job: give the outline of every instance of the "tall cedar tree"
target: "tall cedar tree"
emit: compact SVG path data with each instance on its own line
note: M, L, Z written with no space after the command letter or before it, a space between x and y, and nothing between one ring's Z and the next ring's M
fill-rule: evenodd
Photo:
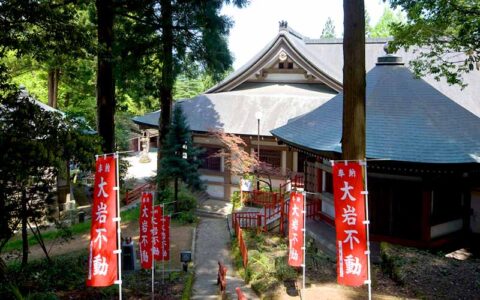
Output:
M160 170L158 174L160 181L166 183L173 179L174 188L175 212L178 212L179 205L178 200L179 180L184 181L192 190L201 190L203 187L198 168L201 162L198 158L201 150L194 146L190 129L181 108L178 104L173 111L173 121L162 146L162 157L160 161Z
M68 60L77 59L85 56L92 46L91 40L92 36L87 26L79 21L88 4L82 1L61 1L39 0L33 1L9 0L1 2L0 10L2 29L0 33L0 58L5 56L8 50L15 51L15 55L33 58L37 61L43 63L48 70L48 104L53 107L57 107L58 87L59 80L61 73L61 66Z
M462 74L480 70L480 0L459 1L433 0L389 0L393 8L400 7L407 13L407 21L394 23L392 27L394 39L389 45L392 52L402 47L409 48L416 45L417 58L411 64L416 74L422 76L431 73L438 81L442 76L449 83L464 86Z
M343 117L342 140L342 149L343 159L351 160L362 159L366 159L366 131L365 126L366 122L365 101L366 96L365 91L366 87L365 76L365 11L363 0L344 0L344 36L343 49L344 57L343 80Z
M159 120L159 129L160 135L158 149L160 150L167 135L171 117L174 82L181 70L196 64L217 78L228 70L232 63L232 58L227 46L226 37L231 26L231 22L227 17L220 15L220 10L223 4L232 2L240 7L246 4L245 0L222 1L218 0L208 0L204 1L188 0L181 1L159 0L161 16L159 24L162 33L161 40L162 74L160 84L160 106L161 112ZM160 169L161 152L158 154L158 168Z
M116 108L115 93L115 83L113 75L113 57L112 53L114 14L113 0L96 0L97 16L98 46L98 59L97 78L97 121L98 131L103 140L102 145L103 153L112 153L115 149L115 134L114 117Z

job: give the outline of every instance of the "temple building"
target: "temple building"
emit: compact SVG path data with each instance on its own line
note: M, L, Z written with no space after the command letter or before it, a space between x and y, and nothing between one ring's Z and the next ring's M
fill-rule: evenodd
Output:
M480 232L480 98L480 73L472 72L464 75L465 89L436 80L431 76L418 80L408 68L408 62L415 57L413 52L400 51L394 55L385 55L384 48L389 39L366 39L367 101L367 150L373 238L397 241L407 244L428 246L439 244L460 232ZM303 36L281 22L277 36L252 59L221 82L197 97L177 101L174 105L181 105L194 136L194 143L206 149L201 171L211 197L228 200L232 192L238 188L239 178L228 171L222 158L209 156L222 147L208 132L217 128L244 138L247 151L259 151L261 160L280 168L283 176L278 176L278 182L291 173L304 175L306 190L310 192L309 201L315 205L317 220L333 223L332 185L330 161L341 157L342 89L343 48L341 39L313 39ZM158 128L159 111L133 118L144 131Z

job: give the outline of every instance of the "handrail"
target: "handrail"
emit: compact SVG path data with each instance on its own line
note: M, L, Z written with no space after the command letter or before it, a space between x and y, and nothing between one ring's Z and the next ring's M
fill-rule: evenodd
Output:
M125 203L128 204L132 202L136 199L140 198L142 191L149 188L152 185L149 183L145 183L131 190L127 190L125 196Z

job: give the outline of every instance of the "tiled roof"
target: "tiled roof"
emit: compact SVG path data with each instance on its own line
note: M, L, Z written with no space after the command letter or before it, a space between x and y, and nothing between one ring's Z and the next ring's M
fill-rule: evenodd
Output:
M270 136L270 130L286 124L288 120L308 112L321 105L337 94L332 90L318 85L300 84L288 84L282 85L269 83L264 84L246 84L231 92L208 94L200 95L191 99L176 102L176 105L181 105L191 130L202 132L207 132L212 129L222 129L226 132L237 134L256 135L258 130L257 126L256 112L262 112L260 128L260 134L264 136ZM135 123L152 127L158 127L159 111L144 115L133 118Z
M423 163L465 163L480 162L480 118L453 101L422 79L417 79L404 65L378 65L367 74L366 107L366 121L367 157L372 158ZM315 152L341 152L342 118L343 92L311 112L290 122L286 125L273 130L272 134L286 143Z

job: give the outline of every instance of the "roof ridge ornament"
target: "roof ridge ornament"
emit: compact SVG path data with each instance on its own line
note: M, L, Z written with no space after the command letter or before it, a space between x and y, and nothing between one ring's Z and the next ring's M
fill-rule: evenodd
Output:
M288 28L288 22L286 20L282 20L280 21L279 22L279 31L286 31Z
M385 51L385 55L381 56L378 57L376 65L404 65L404 63L402 57L394 54L390 53L389 48L389 44L387 41L382 49Z

